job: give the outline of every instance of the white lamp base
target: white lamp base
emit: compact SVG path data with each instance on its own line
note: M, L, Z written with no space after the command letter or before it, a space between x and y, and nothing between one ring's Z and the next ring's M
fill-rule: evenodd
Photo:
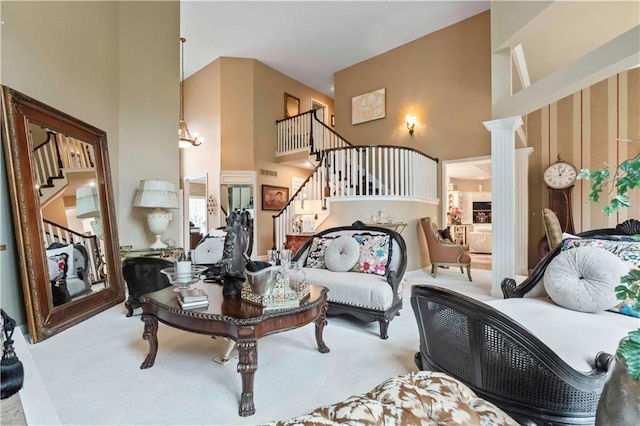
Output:
M150 247L153 249L160 249L167 248L167 245L161 241L162 234L167 230L170 222L172 218L172 214L168 213L161 209L156 209L152 213L147 214L147 220L149 228L156 238L156 240Z
M150 246L151 249L163 249L168 247L167 244L163 243L161 240L161 235L156 235L156 241L152 244Z

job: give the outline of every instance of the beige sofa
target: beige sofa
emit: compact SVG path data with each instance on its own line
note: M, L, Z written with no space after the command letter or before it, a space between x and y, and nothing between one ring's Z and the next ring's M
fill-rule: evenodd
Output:
M301 267L309 284L321 285L328 288L328 315L347 314L367 322L378 321L380 325L380 338L387 339L389 323L402 308L403 287L402 282L407 264L406 247L404 239L395 231L385 228L368 226L358 221L350 226L335 227L319 232L302 245L292 260ZM325 252L329 254L325 264ZM353 242L354 238L358 243Z

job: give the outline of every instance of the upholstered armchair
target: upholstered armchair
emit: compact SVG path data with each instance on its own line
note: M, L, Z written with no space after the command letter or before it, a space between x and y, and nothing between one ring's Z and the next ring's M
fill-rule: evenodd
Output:
M430 218L426 217L420 220L421 226L426 239L431 265L431 273L434 278L437 277L437 270L439 266L455 266L460 267L461 274L465 272L462 268L466 268L468 279L472 281L470 269L471 258L468 252L468 246L452 243L440 238L436 224L431 222Z

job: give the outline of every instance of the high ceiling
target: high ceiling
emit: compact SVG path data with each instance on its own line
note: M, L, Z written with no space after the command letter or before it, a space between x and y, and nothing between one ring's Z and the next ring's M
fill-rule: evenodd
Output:
M219 57L253 58L332 98L333 74L343 69L489 9L491 2L484 0L456 1L282 1L183 1L181 3L181 35L187 39L184 47L185 78L201 69Z

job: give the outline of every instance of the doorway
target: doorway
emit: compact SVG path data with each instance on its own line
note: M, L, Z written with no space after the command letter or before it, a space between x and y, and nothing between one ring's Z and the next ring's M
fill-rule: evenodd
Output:
M184 236L183 247L188 248L195 248L195 244L199 242L203 235L208 232L208 212L207 207L208 181L206 173L201 175L191 176L183 178L183 234Z
M491 156L477 157L443 161L442 170L442 207L441 218L442 228L450 225L451 235L455 236L456 242L468 246L470 255L472 259L471 266L475 269L490 269L492 253L491 206L492 195L491 190Z
M311 98L311 109L315 111L316 116L322 123L327 124L328 110L328 106L325 104L315 99Z

